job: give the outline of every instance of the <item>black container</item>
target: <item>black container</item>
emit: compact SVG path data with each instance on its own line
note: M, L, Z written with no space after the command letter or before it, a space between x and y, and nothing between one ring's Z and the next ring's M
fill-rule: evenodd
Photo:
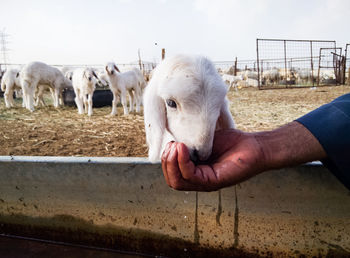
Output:
M111 106L112 105L113 95L111 91L109 90L95 90L93 96L93 107L96 108L107 106ZM65 105L70 106L76 106L75 100L75 94L73 89L65 89L63 92L63 100Z

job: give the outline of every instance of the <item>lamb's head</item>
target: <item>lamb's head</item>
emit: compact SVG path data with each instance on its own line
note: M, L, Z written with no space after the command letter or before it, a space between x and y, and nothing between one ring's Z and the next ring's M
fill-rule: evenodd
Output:
M144 113L146 136L147 142L149 149L149 157L150 161L154 162L159 160L167 140L173 140L184 143L189 149L192 160L205 160L211 155L214 133L217 128L234 128L234 123L231 114L228 108L228 103L226 98L227 88L212 63L204 57L197 57L180 55L165 60L157 67L144 95ZM172 135L170 139L165 139L168 134Z
M105 69L107 73L109 76L114 75L118 72L120 73L120 71L116 65L115 63L111 62L109 62L105 67Z
M99 79L96 74L94 70L91 68L85 68L83 71L83 80L85 80L86 81L88 85L92 85L94 87Z
M73 82L64 76L62 76L61 84L60 86L61 90L65 89L69 89L73 88L72 83Z

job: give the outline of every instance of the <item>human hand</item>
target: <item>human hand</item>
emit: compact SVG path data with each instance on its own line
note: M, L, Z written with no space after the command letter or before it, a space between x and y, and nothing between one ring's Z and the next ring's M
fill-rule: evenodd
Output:
M265 161L263 152L259 142L255 138L254 134L245 133L235 129L216 131L214 139L212 153L208 160L201 164L196 164L191 161L188 149L183 143L173 142L168 143L162 155L162 168L165 179L168 185L173 188L179 190L208 191L212 191L239 183L265 170Z

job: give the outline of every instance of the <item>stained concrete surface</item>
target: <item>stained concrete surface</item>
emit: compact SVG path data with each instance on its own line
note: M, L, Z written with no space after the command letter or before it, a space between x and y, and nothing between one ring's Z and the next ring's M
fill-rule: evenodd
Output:
M174 191L167 186L162 175L160 164L150 164L145 159L119 158L108 158L0 157L0 232L21 234L26 236L113 248L165 256L192 257L208 254L220 256L234 255L239 256L314 256L339 255L350 256L350 192L326 169L319 165L311 165L266 172L239 185L208 193L184 192Z

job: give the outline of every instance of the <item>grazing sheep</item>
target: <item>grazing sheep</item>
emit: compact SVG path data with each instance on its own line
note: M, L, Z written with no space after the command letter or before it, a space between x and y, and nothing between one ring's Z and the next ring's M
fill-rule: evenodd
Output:
M108 63L105 67L109 80L110 84L109 85L113 95L112 110L111 115L117 115L117 105L120 97L121 101L124 111L124 115L128 115L129 112L127 106L126 95L128 91L130 98L130 112L134 111L134 106L136 102L136 112L140 112L140 107L142 95L142 88L145 83L143 76L140 70L136 69L136 68L132 70L127 72L121 73L117 66L113 63Z
M99 80L96 74L92 68L82 68L80 69L76 69L73 74L72 79L73 86L76 97L75 98L75 102L77 106L79 114L84 114L84 108L90 117L92 114L92 99L96 86L97 80Z
M147 143L149 148L148 155L151 162L159 161L162 153L165 147L166 143L172 140L182 142L188 147L192 160L206 160L211 154L215 129L234 128L234 122L229 109L229 105L226 96L228 88L220 77L211 61L204 57L197 56L178 55L174 57L166 59L155 68L153 76L145 90L143 101L144 101L144 119Z
M8 69L4 74L1 81L1 90L4 91L4 98L6 107L9 108L14 107L13 94L15 90L19 90L21 89L19 71L18 69ZM23 107L25 104L23 101ZM24 97L23 100L24 101Z
M57 108L59 105L59 97L62 92L64 88L68 88L72 86L71 82L66 78L64 76L60 70L56 68L41 62L31 62L23 67L20 73L20 80L23 92L23 97L25 101L26 108L31 111L34 111L34 97L38 84L47 85L51 88L54 93L54 106Z

